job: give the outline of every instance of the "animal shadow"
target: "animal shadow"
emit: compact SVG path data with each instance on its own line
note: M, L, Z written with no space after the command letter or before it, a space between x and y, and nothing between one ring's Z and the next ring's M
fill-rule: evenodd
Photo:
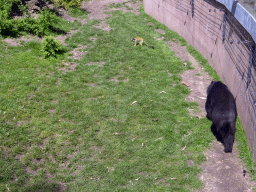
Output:
M212 123L211 130L213 134L217 140L218 141L222 143L223 144L224 144L223 141L221 134L217 131L216 126L213 124Z

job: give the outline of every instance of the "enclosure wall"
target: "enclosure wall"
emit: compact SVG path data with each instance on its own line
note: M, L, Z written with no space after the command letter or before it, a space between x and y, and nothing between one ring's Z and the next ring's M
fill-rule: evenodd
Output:
M145 12L174 31L175 31L204 56L220 77L228 86L235 97L239 115L246 133L249 144L253 153L254 161L256 161L256 139L255 122L256 118L255 113L256 110L255 101L256 86L255 81L255 59L254 50L255 44L251 36L243 27L229 10L222 4L216 1L212 0L207 1L199 0L143 0Z

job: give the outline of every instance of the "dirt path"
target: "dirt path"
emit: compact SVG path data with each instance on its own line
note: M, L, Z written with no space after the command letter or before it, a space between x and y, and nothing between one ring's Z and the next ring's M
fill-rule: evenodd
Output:
M207 159L208 160L201 165L202 172L199 177L205 185L202 192L247 192L252 191L255 182L250 182L250 177L246 169L243 165L238 155L237 146L236 141L235 143L233 153L224 153L222 144L216 141L214 141L209 149L203 152ZM182 75L182 81L190 85L191 94L187 98L188 101L196 101L199 105L201 112L197 113L189 109L189 111L192 115L200 117L205 117L206 113L204 107L206 100L206 90L212 79L188 52L185 47L183 47L172 42L168 43L171 50L174 51L179 58L184 61L190 61L195 69L186 71ZM206 128L210 130L210 128Z

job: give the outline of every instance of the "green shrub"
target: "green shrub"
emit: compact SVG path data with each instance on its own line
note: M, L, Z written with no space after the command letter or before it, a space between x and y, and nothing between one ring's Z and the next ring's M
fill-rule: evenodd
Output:
M56 0L56 4L65 8L66 10L72 7L73 8L81 8L81 1L83 0Z
M52 13L51 13L49 9L45 9L40 15L38 18L38 21L39 29L37 33L37 35L41 36L45 34L48 29L49 31L49 28L52 28L54 23L56 23L58 19L56 15Z
M0 34L5 35L16 36L18 32L18 31L15 20L4 20L0 18Z
M10 20L12 19L11 16L12 8L14 4L21 4L21 1L19 0L1 0L0 3L0 34L5 35L9 35L16 36L17 32L18 34L17 20Z
M30 14L26 13L25 14L26 10L22 5L20 0L11 0L11 3L6 0L0 1L0 35L9 36L17 36L23 31L40 36L40 37L49 34L49 31L53 31L55 29L54 24L58 22L58 18L55 13L53 13L48 9L43 10L37 19L31 17ZM17 7L23 12L25 16L21 19L12 19L11 15L12 13L12 8L15 4L19 6Z
M39 34L39 30L38 21L35 19L29 16L27 17L26 17L23 19L19 19L18 22L18 27L19 31L23 31L27 32L31 34L35 34L37 35Z
M41 50L40 50L42 53L45 59L46 58L52 56L56 57L56 54L61 51L62 51L62 47L61 43L51 36L46 36L42 42L41 46Z
M21 0L1 0L0 3L0 18L3 19L11 19L11 15L12 9L15 4L18 5L22 4Z

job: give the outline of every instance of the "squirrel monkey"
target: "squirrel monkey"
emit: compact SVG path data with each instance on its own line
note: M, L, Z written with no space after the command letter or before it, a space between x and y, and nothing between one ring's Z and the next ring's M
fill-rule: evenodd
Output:
M143 46L143 42L149 47L154 49L154 47L153 46L149 46L142 37L135 37L137 38L132 38L132 42L133 40L135 42L134 46L136 46L138 41L140 42L138 43L142 46Z

